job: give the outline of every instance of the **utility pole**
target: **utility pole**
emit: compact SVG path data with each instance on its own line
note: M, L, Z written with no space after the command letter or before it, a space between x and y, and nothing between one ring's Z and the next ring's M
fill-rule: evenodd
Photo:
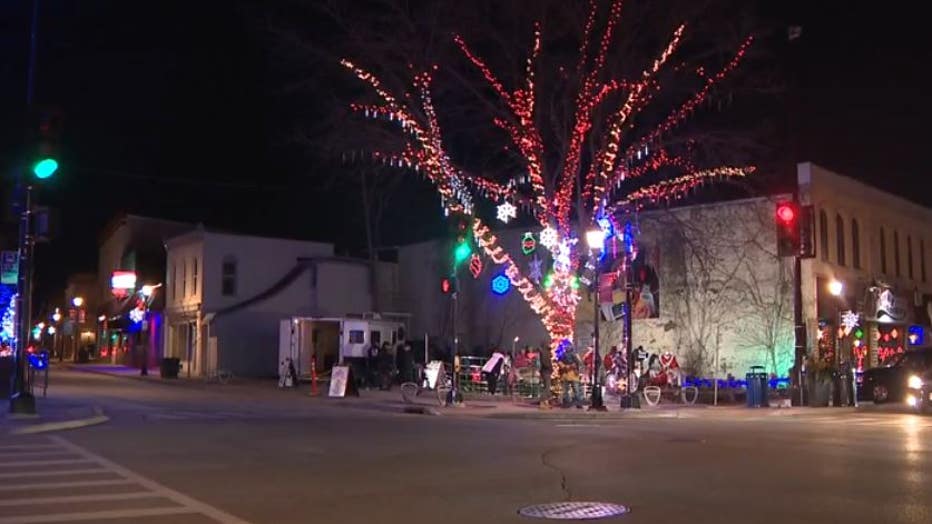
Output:
M24 169L18 169L17 174L18 195L20 204L19 215L18 252L19 250L17 292L15 306L15 367L10 398L10 413L31 414L36 413L35 402L27 384L27 369L26 346L30 337L31 315L31 296L33 240L30 230L32 205L30 180ZM33 0L27 69L26 110L28 115L32 114L34 98L34 86L38 24L39 0Z

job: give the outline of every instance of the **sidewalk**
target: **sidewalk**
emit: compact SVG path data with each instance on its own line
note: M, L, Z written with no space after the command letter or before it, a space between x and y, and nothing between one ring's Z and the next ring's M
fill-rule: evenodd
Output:
M537 403L528 399L485 396L473 399L467 398L462 406L453 407L441 406L434 391L427 391L406 403L398 386L388 391L362 389L359 396L332 398L327 396L327 382L319 383L317 395L310 395L310 384L302 383L296 393L320 405L387 413L410 413L445 416L465 416L501 419L550 420L578 420L648 418L667 418L671 419L708 418L747 420L765 417L796 417L895 412L888 406L863 405L857 408L813 408L803 407L750 409L742 405L715 406L700 404L691 406L669 403L663 403L655 407L643 405L641 409L620 409L617 398L606 398L607 411L597 412L577 408L540 410ZM102 364L67 364L67 368L74 371L99 374L173 387L222 392L280 392L274 380L235 378L228 384L209 384L202 378L161 379L157 371L141 377L138 369L120 365Z
M62 399L36 397L36 415L16 415L9 413L7 408L0 417L0 435L12 434L17 435L32 434L80 428L100 424L110 420L99 407L84 404Z

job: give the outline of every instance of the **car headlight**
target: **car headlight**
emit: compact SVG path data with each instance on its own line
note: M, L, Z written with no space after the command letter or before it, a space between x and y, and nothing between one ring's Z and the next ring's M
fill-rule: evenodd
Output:
M909 377L908 382L908 387L911 389L918 389L922 387L923 383L922 379L918 376L914 375Z

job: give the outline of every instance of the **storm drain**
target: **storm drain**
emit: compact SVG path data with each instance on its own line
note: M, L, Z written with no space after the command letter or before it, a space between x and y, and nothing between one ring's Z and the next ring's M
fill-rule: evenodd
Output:
M518 510L519 514L526 517L556 520L592 520L616 517L628 513L629 509L625 506L617 504L600 502L559 502L527 506Z

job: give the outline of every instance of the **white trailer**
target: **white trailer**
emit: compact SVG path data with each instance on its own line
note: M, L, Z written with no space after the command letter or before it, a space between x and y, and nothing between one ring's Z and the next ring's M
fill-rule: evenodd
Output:
M313 356L318 374L327 371L335 365L342 364L349 358L365 358L367 349L374 343L381 345L387 341L394 346L406 325L406 315L365 315L361 317L294 317L282 320L280 324L279 363L289 358L293 361L300 379L308 379L311 375L311 360Z

